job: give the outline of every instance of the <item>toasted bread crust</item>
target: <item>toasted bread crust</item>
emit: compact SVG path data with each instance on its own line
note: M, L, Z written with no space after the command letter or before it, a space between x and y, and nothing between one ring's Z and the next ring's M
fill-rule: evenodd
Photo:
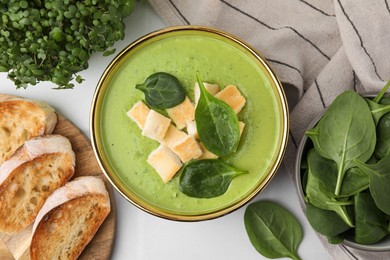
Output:
M86 246L94 236L100 226L110 211L109 195L101 178L88 176L78 178L55 191L47 200L39 213L33 228L33 235L30 248L30 257L32 260L49 258L58 259L76 259L82 252Z
M27 141L21 148L17 150L12 158L5 162L0 167L0 231L8 233L16 232L22 230L32 223L49 195L59 187L63 185L73 176L75 163L75 157L69 142L65 137L54 135L52 136L40 137Z
M52 133L57 122L57 117L54 111L54 109L47 104L43 102L32 101L13 96L0 94L0 164L11 157L14 152L27 140L40 135Z
M76 259L82 252L86 246L94 236L101 224L109 213L110 209L104 206L104 195L100 194L89 194L73 199L55 208L48 213L44 217L37 227L33 236L30 248L30 260L51 258L56 259Z

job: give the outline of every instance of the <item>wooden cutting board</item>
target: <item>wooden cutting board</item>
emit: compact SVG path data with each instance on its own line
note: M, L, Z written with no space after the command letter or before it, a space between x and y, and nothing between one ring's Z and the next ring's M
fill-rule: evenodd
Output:
M102 176L106 182L106 186L110 194L111 204L111 212L103 223L94 237L84 250L79 259L84 259L105 260L110 258L114 240L115 233L116 213L115 200L114 202L113 190L104 176L99 166L88 138L72 123L61 115L59 115L57 124L54 133L62 135L68 138L76 155L76 162L75 173L73 178L86 175L95 176ZM32 225L19 233L9 234L0 233L0 260L16 259L29 260L29 245L31 238L31 233Z

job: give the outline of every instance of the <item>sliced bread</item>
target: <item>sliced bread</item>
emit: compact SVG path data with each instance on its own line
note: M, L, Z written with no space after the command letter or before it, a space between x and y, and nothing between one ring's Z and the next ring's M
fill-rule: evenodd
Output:
M32 223L49 195L55 190L66 183L73 176L75 164L75 155L68 139L59 135L51 135L49 136L37 137L29 140L15 152L11 158L0 165L0 232L10 233L19 231L27 227Z
M45 134L50 134L52 133L57 122L57 117L53 108L43 102L33 101L20 98L15 96L0 94L0 164L11 157L14 152L27 140L31 138Z
M40 211L33 226L33 234L30 249L30 254L31 260L40 259L77 259L86 246L94 236L97 231L110 211L110 204L109 195L101 178L90 176L76 178L58 189L49 197Z

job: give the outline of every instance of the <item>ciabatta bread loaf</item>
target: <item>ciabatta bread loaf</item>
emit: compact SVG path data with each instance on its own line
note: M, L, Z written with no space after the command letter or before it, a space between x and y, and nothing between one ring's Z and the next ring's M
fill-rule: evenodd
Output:
M100 226L110 211L110 202L109 195L101 178L90 176L76 178L58 189L49 197L40 211L33 226L33 235L30 247L30 254L31 260L44 259L76 259L94 236Z
M10 233L19 231L27 227L33 222L48 196L55 190L66 183L73 176L75 164L75 155L68 139L59 135L52 135L48 136L38 137L29 140L15 152L11 158L0 165L0 232L5 232Z
M13 153L27 140L40 135L52 133L57 122L57 117L54 111L54 109L44 102L33 101L20 98L15 96L0 94L0 164L12 156Z

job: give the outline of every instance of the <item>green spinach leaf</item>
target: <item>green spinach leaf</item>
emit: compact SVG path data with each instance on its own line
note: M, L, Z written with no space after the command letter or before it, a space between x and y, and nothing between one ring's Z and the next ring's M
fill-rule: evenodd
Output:
M333 193L335 186L337 178L337 166L334 161L325 158L319 155L319 153L314 149L310 150L307 158L309 170L312 175L320 182L323 188L330 196L335 197Z
M373 153L375 147L376 141L375 124L368 106L364 99L356 93L352 91L346 91L336 98L326 111L321 119L315 135L308 135L313 141L315 148L321 156L336 162L338 170L336 186L334 194L339 196L342 185L342 182L346 171L353 166L351 162L355 159L363 161L367 161Z
M349 197L357 194L360 192L369 188L369 178L367 174L363 171L356 167L354 167L349 169L346 173L342 186L339 197Z
M327 193L331 196L336 198L345 197L349 197L356 194L361 191L367 189L369 185L369 180L367 175L363 171L356 167L352 167L346 172L339 195L335 196L333 192L335 190L337 179L337 166L334 161L325 158L321 156L317 152L313 150L310 155L310 159L311 172L322 184L322 186Z
M377 142L374 154L376 158L380 159L387 155L390 155L390 113L386 113L388 114L383 115L379 121L377 125ZM388 97L383 97L380 103L383 104L390 104L390 98Z
M202 142L209 151L221 157L227 156L237 149L240 138L240 134L237 117L232 108L227 104L211 95L205 88L198 74L197 75L197 79L201 93L195 112L195 119L199 136Z
M298 248L303 236L302 229L298 221L289 211L277 204L269 201L259 201L249 205L245 210L244 219L246 231L252 244L259 253L268 258L273 258L288 257L294 259L300 259L297 253Z
M326 151L323 150L320 143L319 142L319 138L318 140L320 133L320 126L322 121L320 119L313 129L311 129L306 131L305 134L311 139L316 150L321 154L326 154Z
M184 166L180 179L179 186L180 191L191 197L204 198L210 198L220 196L226 192L231 182L236 177L248 173L247 171L240 170L220 160L209 159L207 160L202 160L192 161Z
M379 104L367 98L365 98L366 101L369 106L376 125L378 124L380 119L386 114L390 112L390 104Z
M387 82L387 83L378 94L373 100L374 102L379 103L380 103L380 102L384 96L387 90L390 86L390 81Z
M301 178L302 176L301 181L302 188L305 194L306 194L306 190L308 175L308 169L307 169L302 173Z
M178 79L174 76L170 74L163 72L158 72L151 75L146 79L144 83L136 85L136 89L141 90L145 95L145 102L151 107L159 109L164 109L173 107L178 105L183 102L186 96L185 91Z
M348 226L353 227L353 223L349 215L345 206L347 204L351 203L344 200L340 201L335 198L333 193L327 192L324 183L313 174L312 169L312 156L317 156L317 152L313 150L308 154L308 159L309 167L306 190L307 201L313 205L317 207L325 210L329 210L333 211L339 215Z
M310 203L306 203L306 216L309 222L313 228L315 230L321 234L329 237L333 237L337 235L342 233L351 228L351 227L344 222L335 212L318 208L314 206Z
M380 159L387 155L390 155L390 113L388 113L383 116L379 121L377 127L377 139L378 139L375 150L375 157L379 159Z
M375 164L366 164L358 160L353 161L355 164L368 175L369 179L369 189L377 207L386 214L390 215L390 194L389 190L390 184L390 156L386 156Z
M383 212L378 209L373 199L369 193L360 193L355 196L355 220L356 218L355 227L355 241L360 244L373 244L378 242L385 237L388 233L388 224L386 216Z
M343 242L344 240L344 238L338 235L334 235L336 236L328 236L327 239L329 244L339 244Z
M388 231L390 234L390 223L389 221ZM389 217L389 215L386 216Z

